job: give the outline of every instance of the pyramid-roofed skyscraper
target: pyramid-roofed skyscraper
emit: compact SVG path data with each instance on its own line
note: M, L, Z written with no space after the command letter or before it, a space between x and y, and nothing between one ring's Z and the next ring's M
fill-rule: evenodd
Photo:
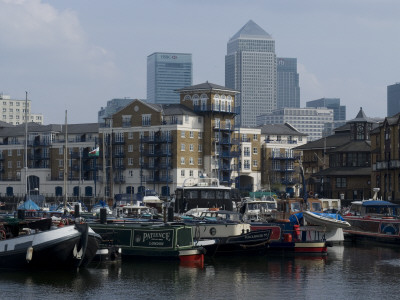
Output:
M263 29L250 19L230 40L227 45L227 54L225 57L225 86L241 92L236 97L236 104L239 114L235 123L243 127L256 126L256 116L263 114L269 113L277 107L277 78L276 65L275 42L271 36Z

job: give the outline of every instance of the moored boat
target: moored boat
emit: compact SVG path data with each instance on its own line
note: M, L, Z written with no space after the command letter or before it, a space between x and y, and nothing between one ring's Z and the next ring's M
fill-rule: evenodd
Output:
M91 230L87 224L77 224L59 227L52 226L52 219L44 219L32 222L21 221L17 219L7 219L0 222L0 232L1 236L0 245L0 268L70 268L83 267L90 263L96 253L101 238Z
M346 239L354 241L371 241L386 244L396 244L400 245L400 221L399 217L400 209L400 205L391 202L380 200L376 200L376 194L373 200L356 201L352 202L349 212L342 217L352 225L349 229L344 229L345 237ZM377 193L376 189L373 190Z
M304 218L307 222L308 223L316 225L325 226L328 228L348 228L351 226L350 223L344 220L343 217L338 214L323 213L319 213L315 212L306 211L302 213Z
M102 236L105 235L112 236L114 245L121 248L121 253L122 257L142 257L177 260L188 262L199 262L201 265L204 261L204 249L194 245L192 232L192 228L183 224L177 223L165 223L159 224L145 223L105 224L95 223L91 225L94 231L98 233Z

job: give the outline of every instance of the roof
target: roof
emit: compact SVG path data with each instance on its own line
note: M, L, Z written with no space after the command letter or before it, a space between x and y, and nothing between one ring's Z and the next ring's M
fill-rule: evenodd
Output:
M283 124L266 124L258 127L261 128L261 134L272 135L290 135L307 136L307 134L299 132L299 131L294 128L294 127L287 123Z
M210 91L221 91L234 93L238 93L239 91L234 90L227 87L211 83L210 84L207 80L205 83L203 83L175 90L179 92L195 91L199 90Z
M162 108L162 113L164 116L173 115L188 115L197 116L197 114L195 112L184 105L182 104L160 104L161 110Z
M330 153L337 152L367 152L369 153L371 149L371 143L370 141L362 140L353 140L348 142L343 145L336 147L336 148L329 151Z
M362 202L362 206L374 206L395 207L400 207L400 205L391 202L380 200L367 200Z
M230 41L241 38L257 38L268 39L272 39L271 35L269 34L252 20L249 20L229 41Z
M350 135L347 133L338 133L333 135L322 138L294 148L296 150L302 150L321 149L330 149L335 148L349 142L350 140Z
M372 173L371 167L333 167L335 168L330 168L322 170L319 172L312 174L312 177L331 176L371 176L371 171Z
M377 123L377 121L368 117L367 117L362 108L361 106L360 109L360 110L355 118L347 122L348 123L353 123L357 122L357 123L361 122L376 123Z

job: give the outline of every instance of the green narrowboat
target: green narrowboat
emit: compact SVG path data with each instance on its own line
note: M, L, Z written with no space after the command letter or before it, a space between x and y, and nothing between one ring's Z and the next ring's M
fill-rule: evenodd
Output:
M146 223L102 224L99 223L95 224L91 224L91 228L97 233L102 236L103 240L112 241L115 247L121 247L121 253L122 257L126 256L137 257L148 257L168 259L176 259L185 262L204 262L204 249L201 247L196 247L193 242L192 227L178 223Z

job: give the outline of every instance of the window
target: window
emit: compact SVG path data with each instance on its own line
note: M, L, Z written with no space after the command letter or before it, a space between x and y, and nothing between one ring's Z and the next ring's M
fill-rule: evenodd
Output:
M202 144L199 144L198 147L198 152L202 152Z
M131 144L129 145L128 146L128 152L133 152L133 145Z
M250 160L244 160L244 169L248 169L246 170L250 169Z
M17 161L17 168L21 168L21 161Z
M189 132L189 137L192 138L194 138L194 132L192 131Z
M189 163L190 165L194 165L194 161L193 157L190 157L189 159Z
M150 126L151 124L151 115L149 114L145 114L143 115L142 116L142 126Z
M198 158L198 165L202 165L202 158Z
M198 138L201 139L203 138L203 132L199 132L198 134Z
M258 167L258 161L257 160L253 160L253 167Z
M12 156L12 150L10 149L8 149L8 156Z
M339 177L337 178L336 179L336 187L339 188L346 188L346 179L344 176L343 178Z
M59 167L63 167L64 165L64 161L61 159L58 160L58 165Z
M128 165L131 166L133 165L133 158L128 158Z
M253 136L253 140L256 141L258 140L258 138L257 134L254 134Z
M189 171L189 176L192 177L194 176L194 171L192 170Z
M181 157L181 164L185 164L185 157Z
M17 156L21 156L21 149L17 149Z
M185 138L185 131L182 130L181 133L181 138Z
M133 139L133 132L129 132L128 135L128 139Z
M181 143L181 151L185 151L185 144L183 143Z
M258 148L257 147L253 147L253 154L257 154L258 152Z
M189 145L189 149L192 153L194 151L194 147L193 144L191 144Z
M64 147L60 147L59 150L59 155L63 155L63 151L64 153L63 148Z
M12 168L12 161L8 161L8 168Z
M181 177L185 177L185 170L181 170Z

